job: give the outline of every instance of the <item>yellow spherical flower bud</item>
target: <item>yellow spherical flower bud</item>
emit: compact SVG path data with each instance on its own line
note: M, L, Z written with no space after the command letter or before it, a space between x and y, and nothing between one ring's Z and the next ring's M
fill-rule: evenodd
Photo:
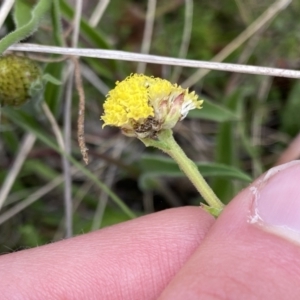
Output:
M145 137L155 138L160 131L166 129L170 129L174 127L176 123L186 117L187 113L194 108L200 108L204 100L198 100L198 96L194 92L189 93L188 89L184 89L176 84L172 84L168 81L163 79L146 76L142 74L132 74L122 81L116 83L116 87L108 93L107 98L104 104L104 114L101 118L104 122L103 127L107 125L120 127L125 135L131 136L135 136L139 138L147 138Z
M12 55L0 56L0 105L15 106L15 107L20 106L30 100L38 99L43 91L44 84L42 78L42 71L36 62L26 57L10 54Z

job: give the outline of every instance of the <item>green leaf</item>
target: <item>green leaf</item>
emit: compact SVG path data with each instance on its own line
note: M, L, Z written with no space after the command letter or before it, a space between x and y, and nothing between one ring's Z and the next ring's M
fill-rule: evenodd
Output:
M189 112L188 116L189 118L204 119L219 122L232 121L236 121L239 119L239 115L231 110L221 105L214 103L207 99L204 99L203 108L201 109L195 109Z
M141 169L141 175L139 179L139 183L142 189L151 189L155 187L155 178L165 176L168 177L185 177L185 174L181 171L176 163L173 159L167 157L156 155L144 155L139 162L139 165ZM250 182L251 178L245 173L237 168L216 163L208 163L198 162L196 164L198 168L200 173L205 177L210 177L227 178L240 180L246 182Z
M18 149L20 141L18 136L13 128L11 128L12 126L11 124L7 125L7 127L10 127L10 130L5 130L1 131L3 126L4 126L1 122L3 122L3 120L1 120L0 124L0 133L2 142L6 145L9 152L7 153L12 153L12 155L15 155ZM1 108L0 113L2 116L2 110ZM12 125L14 126L16 125Z
M45 100L48 105L54 116L57 116L59 112L62 104L61 101L63 89L63 85L56 85L51 82L48 81L45 88L44 96ZM64 65L64 63L51 63L46 66L44 73L49 74L53 77L60 81L62 78L62 73Z
M300 124L299 111L300 113L300 82L298 81L293 87L285 104L283 108L282 118L282 130L286 132L292 136L294 136L299 132Z
M61 110L62 105L61 100L62 93L64 87L60 84L56 84L53 80L48 80L46 85L44 94L45 100L53 114L56 117ZM53 4L51 8L51 17L53 32L53 37L55 45L60 46L64 46L64 40L62 27L61 22L61 15L59 3L59 0L53 0ZM64 66L64 62L59 63L49 63L45 68L44 73L51 77L60 82L62 78L62 73Z
M16 28L17 28L21 27L29 22L31 18L31 12L32 6L30 6L26 0L16 0L14 6L13 14L13 18L15 23Z
M3 38L0 41L0 54L1 54L10 46L18 42L31 35L38 27L44 16L48 11L51 7L52 3L52 0L40 0L32 10L31 17L30 21L18 28L14 31L9 33ZM24 22L24 19L22 19L22 22Z
M236 129L237 127L235 123L231 121L226 121L219 125L219 130L217 135L215 160L217 163L224 164L230 166L235 166L237 162L236 160L237 158L236 151L237 153ZM217 195L224 203L228 202L232 198L235 193L233 182L227 179L221 178L217 178L212 182L212 187L214 191ZM240 106L242 105L245 94L246 95L244 91L238 88L234 93L228 96L225 100L226 105L228 109L237 113L241 111Z
M107 207L105 210L101 224L101 228L109 226L123 222L129 220L128 216L121 211L114 208L114 209Z
M23 244L27 246L25 247L35 247L38 245L40 245L46 243L46 239L41 235L36 227L37 226L32 225L27 223L27 224L20 226L19 226L18 230L21 237L20 237Z
M55 179L59 174L54 170L43 162L37 159L28 159L24 164L23 168L24 170L28 170L30 173L34 173L38 175L39 178L42 178L48 181Z

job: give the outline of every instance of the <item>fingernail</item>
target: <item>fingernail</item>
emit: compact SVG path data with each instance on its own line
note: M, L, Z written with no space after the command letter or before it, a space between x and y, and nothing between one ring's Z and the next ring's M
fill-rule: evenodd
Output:
M255 185L250 188L254 195L253 208L252 206L250 223L256 223L263 226L277 234L300 242L300 161L298 160L270 169Z

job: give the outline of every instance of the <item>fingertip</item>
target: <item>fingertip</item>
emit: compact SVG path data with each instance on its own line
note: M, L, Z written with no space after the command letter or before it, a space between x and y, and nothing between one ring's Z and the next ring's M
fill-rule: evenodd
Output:
M25 295L30 299L69 299L83 295L87 299L142 299L157 298L165 287L199 245L214 222L213 218L198 207L184 207L164 211L142 217L94 232L40 247L6 255L0 257L0 285L2 296L12 300L12 296L26 299Z
M199 297L210 299L228 298L233 299L253 298L258 299L296 299L300 293L300 287L297 280L300 276L300 247L297 239L290 232L298 229L299 219L293 216L299 216L298 205L300 201L300 193L298 179L300 175L300 162L294 162L270 171L263 175L247 188L234 198L214 224L201 245L193 254L184 266L167 287L160 299L199 299Z

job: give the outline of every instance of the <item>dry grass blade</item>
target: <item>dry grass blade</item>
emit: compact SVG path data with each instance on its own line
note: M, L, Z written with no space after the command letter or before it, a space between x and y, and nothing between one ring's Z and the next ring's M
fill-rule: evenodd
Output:
M74 197L73 213L75 213L78 208L86 195L88 194L93 186L94 183L90 181L86 181L80 188ZM57 229L56 232L53 237L53 241L57 241L62 239L63 237L63 235L64 219L62 219L59 224Z
M48 193L60 184L63 183L64 179L63 176L59 176L38 190L22 201L6 211L6 212L1 215L0 216L0 225L2 224L32 204L36 201L40 199L46 194Z
M108 195L105 191L101 190L98 199L98 204L93 218L92 229L93 231L99 229L101 226L102 221L105 210L108 200L109 196ZM116 142L112 153L112 157L115 159L119 158L127 144L121 136ZM105 183L108 187L112 186L115 180L115 176L118 169L116 165L110 165L107 170L106 174Z
M296 159L300 159L300 132L283 152L280 156L275 165L278 165L286 163Z
M45 114L51 125L53 131L57 140L57 142L61 150L65 151L64 143L62 134L60 129L56 121L56 120L51 111L45 101L42 104L42 108Z
M105 96L108 94L109 90L108 86L103 82L100 78L92 69L88 67L84 64L80 64L81 75L95 87L101 94Z
M10 191L12 186L20 171L26 159L34 144L36 140L36 136L31 133L27 133L23 139L20 146L18 153L11 168L8 173L3 183L2 187L0 191L0 209L1 209Z
M89 23L92 27L96 27L100 21L110 1L111 0L99 0L99 1L89 21Z
M151 43L153 28L155 17L156 4L156 0L148 0L148 5L146 19L142 44L141 49L141 53L146 54L150 53L149 52ZM137 69L137 73L144 73L146 68L146 62L140 62L138 65Z
M252 119L251 130L252 140L252 144L254 147L262 144L262 127L265 116L266 118L266 113L265 109L266 105L264 105L268 96L270 92L273 79L274 78L268 77L264 77L261 81L261 82L258 89L257 96L257 107L255 111L255 118ZM257 164L255 159L254 161L253 159L252 166L252 174L254 178L258 177L263 171L261 165Z
M181 58L185 58L187 54L190 42L191 35L192 31L193 17L193 0L185 0L185 14L184 27L183 31L181 44L178 57ZM179 78L182 68L181 66L174 67L174 71L171 78L171 82L177 82Z
M279 0L274 3L259 17L245 30L237 37L223 49L214 57L213 56L212 61L217 62L221 62L253 35L264 26L281 11L287 7L291 2L291 0ZM201 79L211 71L207 70L202 70L200 69L184 81L182 84L183 87L188 87L193 85Z
M0 8L0 28L1 28L5 20L11 9L14 4L15 0L4 0L4 1Z

